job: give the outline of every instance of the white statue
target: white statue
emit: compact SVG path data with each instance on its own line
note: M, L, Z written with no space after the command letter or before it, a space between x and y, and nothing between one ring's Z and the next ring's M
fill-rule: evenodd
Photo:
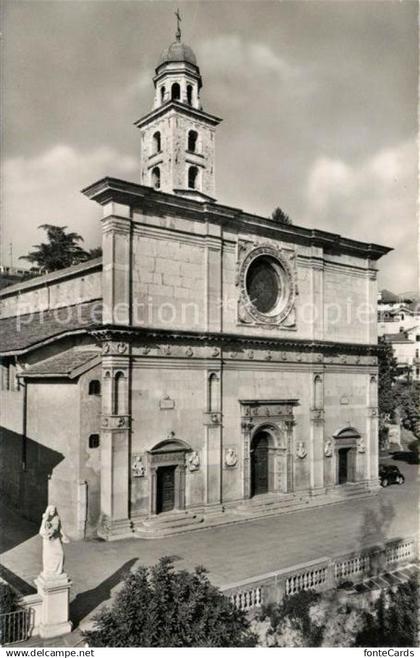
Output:
M364 453L366 452L366 448L365 441L363 437L362 436L359 440L358 451L360 453Z
M63 543L70 543L63 531L60 518L54 505L49 505L43 515L41 526L39 532L43 539L43 569L42 574L44 577L62 575L63 571L64 558Z
M144 477L145 475L145 467L141 458L142 457L136 456L132 464L132 471L133 477Z
M198 452L194 451L193 451L188 458L188 460L189 470L192 472L198 470L200 465L200 460Z
M303 459L306 457L307 453L306 447L304 442L299 442L297 445L296 454L298 458Z
M229 467L233 467L237 464L238 460L238 458L235 450L231 448L230 448L226 450L225 457L225 464Z
M324 449L324 455L327 457L331 457L333 452L332 440L328 440L325 442Z

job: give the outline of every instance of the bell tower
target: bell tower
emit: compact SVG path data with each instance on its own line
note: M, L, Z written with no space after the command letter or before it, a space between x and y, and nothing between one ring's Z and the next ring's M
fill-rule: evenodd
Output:
M221 119L203 111L200 100L200 91L202 87L202 79L195 55L191 48L181 41L180 15L178 10L175 14L177 18L176 40L162 52L153 79L155 90L153 110L134 124L141 130L141 162L140 181L142 185L150 186L165 192L203 201L215 201L215 130Z

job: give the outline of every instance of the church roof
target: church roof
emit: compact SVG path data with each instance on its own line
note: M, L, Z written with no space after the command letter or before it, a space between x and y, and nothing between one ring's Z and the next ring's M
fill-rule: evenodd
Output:
M101 357L99 351L91 350L80 350L73 348L63 353L56 355L29 367L22 373L22 377L52 377L54 376L74 378L99 363Z
M192 49L187 45L177 40L168 47L163 50L158 61L157 68L166 63L171 62L186 62L193 65L197 67L197 62L196 57Z
M85 331L101 325L102 303L100 300L29 314L0 319L0 354L10 354L24 352L42 343L78 330Z

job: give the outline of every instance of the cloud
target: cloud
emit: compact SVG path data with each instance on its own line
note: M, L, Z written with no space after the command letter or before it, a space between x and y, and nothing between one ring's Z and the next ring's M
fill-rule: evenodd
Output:
M100 208L81 194L80 190L96 180L108 175L124 178L135 178L136 162L134 158L124 156L112 148L104 147L86 152L81 151L66 144L58 144L33 158L17 157L6 159L3 164L2 179L2 212L4 260L8 263L9 259L7 255L9 242L13 242L13 251L15 255L15 265L19 264L17 257L28 252L32 245L41 241L44 235L36 228L43 223L50 223L69 226L83 236L88 246L94 246L100 243Z
M306 187L306 209L304 213L304 223L315 227L319 226L358 239L380 243L393 247L395 251L378 264L382 270L381 284L396 291L413 288L417 238L416 230L417 150L415 142L410 140L378 151L357 165L326 157L317 158L310 169Z
M299 68L290 64L286 59L277 55L270 47L263 43L244 40L238 35L221 35L215 39L204 41L197 50L199 57L199 61L205 62L206 71L215 71L219 74L224 71L232 71L235 77L253 76L253 69L257 69L265 76L270 76L274 74L285 80L296 77L300 72Z

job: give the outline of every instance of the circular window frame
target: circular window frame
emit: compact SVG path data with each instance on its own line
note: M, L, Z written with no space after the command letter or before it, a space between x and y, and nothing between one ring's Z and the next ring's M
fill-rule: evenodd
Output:
M278 324L284 321L291 311L294 305L295 295L294 276L289 264L286 259L279 250L268 245L265 245L252 250L244 259L240 271L240 284L242 303L245 307L248 313L256 322L264 324ZM261 311L254 305L249 296L247 288L247 278L250 267L260 258L264 258L271 262L272 266L276 269L276 273L279 283L279 290L278 299L274 307L266 313Z

